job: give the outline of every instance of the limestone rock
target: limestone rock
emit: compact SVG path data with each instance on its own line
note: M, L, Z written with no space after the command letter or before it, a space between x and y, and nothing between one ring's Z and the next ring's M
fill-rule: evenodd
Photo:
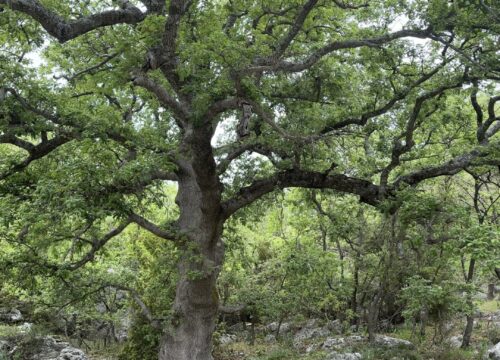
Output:
M0 324L1 322L8 323L13 323L18 322L23 320L23 317L21 313L18 309L12 308L0 308Z
M306 340L328 336L330 332L327 328L314 328L304 327L294 336L293 343L294 347L298 348L301 347Z
M276 336L273 334L269 334L265 336L264 341L270 343L275 342L276 340Z
M34 360L87 360L87 358L83 351L72 346L68 343L51 336L35 338L30 340L29 344L19 345L19 347L14 346L10 352L14 359L20 354L24 354L29 350L29 359Z
M500 342L493 347L488 350L486 355L485 359L492 360L500 360Z
M344 338L327 338L323 344L322 347L324 349L340 348L346 345L346 339Z
M338 320L335 320L328 322L326 326L330 332L336 335L338 335L342 334L343 330L343 326L340 320L336 319Z
M401 339L391 337L383 335L376 335L375 338L375 344L382 346L391 348L392 347L402 347L411 349L414 348L414 344L409 341Z
M87 358L83 352L84 351L71 347L67 347L69 348L65 348L62 350L57 358L57 360L86 360Z
M456 335L458 336L454 336L446 340L446 342L450 347L455 348L460 348L461 346L463 337L460 335Z
M327 356L326 360L360 360L362 359L362 355L359 353L344 353L332 352Z
M227 345L232 343L236 341L237 339L236 335L228 334L222 334L219 338L219 343L222 345Z
M284 334L288 333L292 330L292 326L290 323L286 322L281 323L281 325L280 327L278 322L272 322L265 327L265 331L275 333L277 332L279 325L279 332L280 334Z

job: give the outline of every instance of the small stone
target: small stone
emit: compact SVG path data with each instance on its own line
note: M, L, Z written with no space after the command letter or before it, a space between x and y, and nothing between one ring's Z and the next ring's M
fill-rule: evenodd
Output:
M236 341L237 339L236 335L230 334L222 334L219 338L219 343L222 345L227 345L232 343Z
M375 343L378 345L387 347L391 348L392 347L401 347L410 348L410 349L414 348L414 344L409 341L401 339L391 337L383 335L376 335L375 338Z

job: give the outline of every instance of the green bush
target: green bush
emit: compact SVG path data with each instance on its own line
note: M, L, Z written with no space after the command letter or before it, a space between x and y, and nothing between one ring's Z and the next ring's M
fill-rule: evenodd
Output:
M159 331L153 328L150 324L139 318L140 319L134 319L132 327L129 331L129 337L118 358L120 360L155 360L158 358L159 344L161 335Z

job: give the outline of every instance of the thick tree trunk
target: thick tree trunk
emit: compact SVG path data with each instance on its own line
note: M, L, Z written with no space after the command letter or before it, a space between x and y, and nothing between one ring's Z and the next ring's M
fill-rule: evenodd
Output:
M218 299L215 286L216 278L215 274L201 279L195 280L189 279L189 275L184 274L178 283L175 302L173 319L171 323L171 328L167 329L167 333L162 340L159 358L161 360L212 360L212 335L215 329L218 306Z
M176 295L172 311L172 319L162 340L159 355L159 360L212 360L212 335L215 328L219 302L216 286L216 282L222 264L224 251L221 239L223 220L221 209L221 187L215 169L215 164L210 143L210 129L193 129L186 130L177 176L179 189L176 201L180 209L180 214L178 224L181 236L180 246L183 255L179 263L179 280L176 290Z

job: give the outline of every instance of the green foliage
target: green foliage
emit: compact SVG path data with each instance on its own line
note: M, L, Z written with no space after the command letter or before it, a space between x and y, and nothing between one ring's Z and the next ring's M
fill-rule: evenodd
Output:
M133 319L132 326L128 334L128 339L125 345L121 350L118 356L118 360L152 360L157 359L158 349L161 334L149 324L139 317Z
M460 291L464 291L465 285L454 282L444 282L434 285L429 281L418 277L413 277L408 280L408 285L402 289L401 298L405 305L404 316L409 319L419 316L422 310L426 310L440 322L450 318L458 313L471 313L472 309L469 309L464 298L458 295Z

